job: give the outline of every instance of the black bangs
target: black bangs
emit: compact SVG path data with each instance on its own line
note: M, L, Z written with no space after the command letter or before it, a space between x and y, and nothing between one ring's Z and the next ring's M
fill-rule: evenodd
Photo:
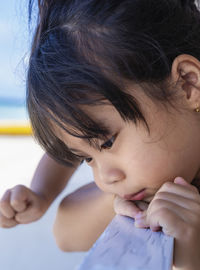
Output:
M101 122L97 122L93 119L95 116L95 106L107 105L114 106L124 121L130 120L136 122L140 119L148 126L134 97L124 92L103 74L99 69L89 65L84 65L79 61L68 67L61 58L63 69L67 74L62 74L61 69L57 70L56 67L51 69L52 61L52 54L50 62L44 61L40 63L40 69L36 68L35 63L38 59L33 55L33 61L30 62L28 77L30 83L30 87L27 92L27 102L30 118L34 131L34 135L42 147L54 158L63 164L72 167L74 162L78 161L77 157L70 152L68 148L56 134L56 127L60 128L69 134L76 137L86 139L89 144L97 148L98 146L95 139L106 139L110 133L110 129ZM94 109L93 117L86 113L87 106ZM41 55L38 50L38 57Z
M153 101L165 106L175 103L177 96L176 85L170 85L169 80L174 59L180 54L189 54L200 60L200 13L196 6L197 1L163 0L78 0L37 0L38 6L37 12L38 16L29 63L27 81L27 106L36 139L50 155L64 164L73 165L76 158L56 134L54 124L71 135L88 140L89 144L94 144L95 139L106 137L109 131L109 127L105 127L102 123L98 123L88 114L85 105L95 110L96 105L110 104L117 110L124 121L131 121L136 123L141 120L150 131L139 103L135 97L140 97L140 91ZM37 1L29 0L30 20L32 8ZM127 86L134 88L134 84L141 86L128 93Z

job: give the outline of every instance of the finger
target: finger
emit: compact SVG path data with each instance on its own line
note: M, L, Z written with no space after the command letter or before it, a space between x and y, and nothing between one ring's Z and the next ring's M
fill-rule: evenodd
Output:
M174 183L180 185L184 187L188 190L190 190L195 193L199 195L199 191L197 187L194 185L188 182L183 178L181 177L177 177L174 179Z
M141 210L143 211L147 210L147 209L149 205L149 203L142 201L136 201L134 202L137 207Z
M198 201L198 202L194 200L186 198L176 194L167 192L159 192L155 195L154 200L154 201L159 200L164 200L169 202L173 202L173 203L182 207L193 212L194 213L199 214L200 212L200 197ZM151 206L150 207L151 209Z
M1 214L0 215L0 227L5 228L10 228L15 226L19 224L18 223L14 218L9 219L5 217Z
M150 204L148 209L147 212L147 218L153 214L154 213L159 211L163 209L169 209L169 210L174 212L178 217L179 215L181 219L184 220L184 216L188 216L189 211L183 207L177 204L172 201L162 200L164 199L159 199L155 198L155 200Z
M15 216L15 212L13 208L11 207L10 202L11 191L9 190L7 190L4 194L0 202L0 211L4 217L8 218L9 219L14 217Z
M180 177L176 177L174 181L174 183L184 186L188 189L189 189L194 192L198 194L199 194L199 192L198 188L191 184L187 182L184 178Z
M43 212L35 206L33 208L33 205L29 205L26 209L25 211L17 213L15 216L16 221L19 223L23 224L27 224L34 221L38 220L43 214Z
M186 230L186 226L189 226L179 217L177 217L176 213L167 208L163 209L160 209L160 211L155 212L150 216L149 221L150 227L153 231L155 228L160 226L161 227L163 232L167 235L173 236L174 237L180 239L180 237L183 237L184 233Z
M136 221L136 226L139 227L145 227L150 226L153 231L156 226L162 226L164 223L159 223L159 219L158 218L158 223L154 223L153 218L151 217L155 217L157 214L162 216L162 222L166 221L165 227L167 223L168 224L167 216L165 217L166 219L164 220L164 216L161 215L166 212L168 213L172 213L176 220L182 220L183 223L188 226L189 223L190 227L192 225L196 225L199 220L199 216L188 210L176 204L164 200L160 200L158 199L148 208L146 216L142 216L138 219Z
M143 217L140 218L135 220L135 226L139 228L145 228L150 227L152 231L157 231L161 228L164 233L171 236L176 237L180 237L180 228L181 228L185 227L186 223L179 217L178 218L176 213L167 208L162 208L164 209L159 209L159 210L152 213L151 215Z
M187 186L185 185L178 184L171 182L167 182L162 185L158 192L167 192L176 194L184 197L190 199L194 199L192 200L198 201L200 198L200 196L197 189L193 186L189 184Z
M175 183L187 186L189 185L190 187L190 185L184 178L180 177L176 177L174 180L174 184Z
M27 201L30 196L30 195L27 188L25 186L19 185L12 189L10 200L10 203L15 211L20 212L24 211L26 209L28 201Z
M117 197L116 199L115 197L114 204L114 209L117 214L128 216L134 218L134 217L137 213L141 211L132 201L125 200L121 198Z

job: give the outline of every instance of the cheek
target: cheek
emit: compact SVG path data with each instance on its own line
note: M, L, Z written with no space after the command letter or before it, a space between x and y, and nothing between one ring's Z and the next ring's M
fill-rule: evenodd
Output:
M135 180L136 178L139 184L149 187L160 187L164 182L168 181L172 181L177 176L185 176L185 166L182 165L186 163L183 161L184 157L179 156L175 153L167 151L162 150L158 148L151 148L147 147L147 148L140 151L133 155L133 154L129 156L129 166L126 167L128 179L133 179L133 174Z

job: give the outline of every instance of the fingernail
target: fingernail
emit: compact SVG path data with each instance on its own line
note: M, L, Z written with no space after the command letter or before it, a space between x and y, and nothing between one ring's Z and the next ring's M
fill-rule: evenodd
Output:
M141 219L139 218L143 217L143 212L141 211L137 213L134 218L137 219Z
M135 220L135 227L145 227L145 224L143 219L139 219Z

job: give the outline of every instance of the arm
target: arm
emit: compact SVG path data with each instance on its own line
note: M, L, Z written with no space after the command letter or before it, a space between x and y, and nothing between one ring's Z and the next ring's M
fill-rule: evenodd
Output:
M57 196L65 187L70 178L76 169L78 165L78 164L73 168L64 166L59 164L46 154L44 154L38 165L33 177L30 188L31 188L31 190L45 198L45 199L49 206L52 202Z
M113 208L113 195L102 192L94 183L91 183L82 187L71 194L64 198L60 205L57 213L56 220L54 226L54 233L58 247L64 251L84 251L88 250L97 239L100 235L105 229L115 215Z
M18 224L24 224L32 222L38 220L46 211L52 202L56 197L63 189L66 185L69 179L75 170L78 165L73 168L69 167L65 167L59 164L52 159L46 154L44 155L39 163L32 180L30 189L22 185L18 185L13 188L6 191L1 199L0 204L0 226L2 227L9 228L17 225Z

